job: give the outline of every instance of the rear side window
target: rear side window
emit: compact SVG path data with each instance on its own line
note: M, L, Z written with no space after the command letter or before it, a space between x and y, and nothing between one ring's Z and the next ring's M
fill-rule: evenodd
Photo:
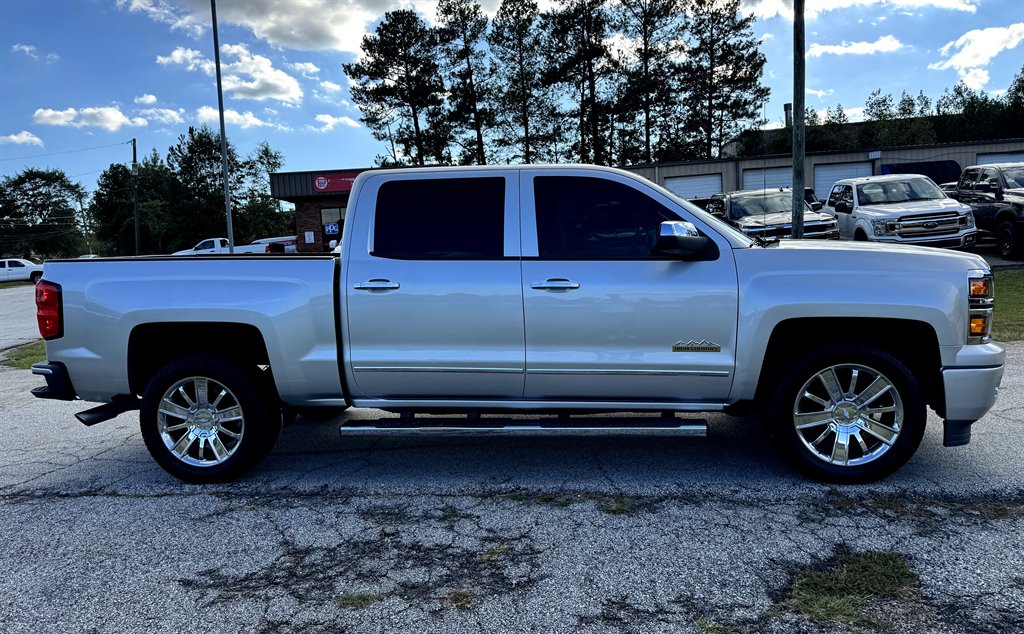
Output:
M398 180L385 183L378 190L376 206L373 253L375 257L398 259L440 259L463 260L500 259L504 257L504 213L505 179L498 177L482 178L461 178Z
M534 184L539 255L543 259L602 260L627 259L650 259L658 236L660 222L680 219L677 215L647 195L622 183L599 178L558 176L554 177L535 177Z

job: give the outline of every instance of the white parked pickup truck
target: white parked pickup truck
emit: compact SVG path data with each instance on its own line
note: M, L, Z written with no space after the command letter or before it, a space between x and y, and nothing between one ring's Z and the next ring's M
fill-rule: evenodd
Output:
M221 254L227 254L230 252L227 238L209 238L201 241L191 249L187 249L174 252L172 255L198 255ZM234 254L257 253L270 253L270 245L266 243L257 241L249 245L234 245Z
M962 248L974 245L978 236L971 208L949 197L929 177L912 174L896 174L846 179L837 181L831 190L825 209L837 217L841 237L854 240L942 247Z
M38 317L49 360L33 368L48 384L33 391L39 397L104 403L76 416L89 425L139 408L142 437L156 461L174 476L199 483L238 476L271 451L284 419L308 408L368 407L400 412L401 416L342 430L429 428L433 425L477 429L582 427L618 433L640 428L683 433L703 432L704 422L674 415L683 411L762 412L749 423L773 434L795 464L816 478L846 482L881 478L905 464L922 440L929 406L945 420L945 445L966 444L973 424L993 406L1003 371L1004 350L989 341L994 299L992 278L983 258L960 252L827 241L758 242L641 177L623 171L590 166L520 166L367 171L354 182L340 255L167 257L49 261L37 290ZM643 411L652 415L575 422L569 414ZM422 418L421 413L460 414L466 418ZM547 414L525 422L511 414Z

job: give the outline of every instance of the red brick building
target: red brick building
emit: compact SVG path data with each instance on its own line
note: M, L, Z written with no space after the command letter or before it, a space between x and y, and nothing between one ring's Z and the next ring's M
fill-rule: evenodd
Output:
M331 240L340 240L352 184L358 174L371 168L356 168L352 169L273 173L270 177L271 193L274 198L295 204L296 248L298 252L323 252L331 250Z

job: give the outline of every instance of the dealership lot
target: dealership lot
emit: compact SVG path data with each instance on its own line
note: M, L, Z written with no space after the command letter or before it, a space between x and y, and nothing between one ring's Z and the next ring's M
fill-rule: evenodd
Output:
M339 418L299 421L285 430L275 452L249 477L231 484L196 488L173 480L153 463L142 444L134 413L88 429L71 418L84 405L33 399L27 392L41 381L24 370L0 369L0 527L7 547L0 551L0 619L6 631L447 631L736 631L836 631L838 626L807 621L785 602L791 580L803 566L822 566L843 551L899 553L921 579L912 592L868 605L878 622L906 632L1024 632L1024 455L1018 443L1024 413L1024 344L1012 343L999 403L976 427L970 446L942 449L941 426L934 415L920 451L903 470L879 485L839 488L804 481L779 461L756 418L710 417L709 438L529 436L338 436ZM379 412L353 409L346 417L375 417Z

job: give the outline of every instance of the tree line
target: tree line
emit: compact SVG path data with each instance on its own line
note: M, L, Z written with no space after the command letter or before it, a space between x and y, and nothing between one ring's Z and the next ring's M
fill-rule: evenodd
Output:
M760 106L770 93L761 82L765 60L753 31L754 17L741 15L739 0L560 0L550 11L539 11L536 0L502 0L492 21L475 0L439 0L435 28L412 10L388 11L373 32L362 39L360 60L343 66L362 120L386 149L377 159L378 164L461 164L571 162L618 165L716 157L741 130L758 127Z
M205 126L186 130L163 158L155 149L139 163L134 196L132 171L125 164L111 164L100 176L90 201L82 185L72 182L62 170L29 168L0 181L0 254L75 257L80 254L135 255L134 201L137 197L140 222L140 254L167 253L194 246L199 239L226 235L220 136ZM244 244L257 238L294 233L294 213L282 210L279 201L270 196L269 175L283 167L283 155L263 142L245 157L239 157L233 146L228 142L229 187L236 243Z
M1014 77L1005 93L998 96L972 89L962 82L944 90L942 95L934 101L920 90L915 97L904 90L898 98L877 89L871 92L864 105L864 121L851 124L848 115L840 103L820 114L812 107L805 108L806 152L875 149L891 147L979 141L1024 137L1024 66ZM737 157L792 153L791 128L781 130L758 131L750 130L740 133L732 150Z

